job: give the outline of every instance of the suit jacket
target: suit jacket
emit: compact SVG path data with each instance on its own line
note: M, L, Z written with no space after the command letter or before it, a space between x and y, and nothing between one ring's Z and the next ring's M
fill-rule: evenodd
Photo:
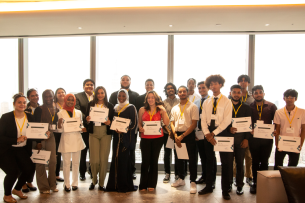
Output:
M136 99L139 95L138 93L131 90L128 91L129 99L129 103L135 105L136 103ZM110 97L109 102L115 106L117 103L118 105L117 98L118 91L114 92L113 92Z
M17 140L18 132L16 124L16 122L13 111L12 111L5 114L3 114L0 120L0 156L1 156L7 151L11 149L12 149L12 145L17 145ZM30 157L32 153L32 140L28 138L27 143L25 147L29 155ZM26 113L27 118L29 123L30 122L34 122L34 119L32 115L28 113Z
M75 108L81 111L82 113L83 120L84 126L85 127L87 128L88 127L87 125L85 114L86 116L89 101L85 92L80 92L82 93L75 94L76 99L76 103Z

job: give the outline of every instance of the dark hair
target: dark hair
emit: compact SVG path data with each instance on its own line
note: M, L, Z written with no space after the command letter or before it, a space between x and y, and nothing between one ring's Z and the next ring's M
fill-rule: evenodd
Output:
M230 89L231 92L234 88L242 89L240 85L232 85Z
M46 89L42 94L43 103L45 103L44 100L44 96L46 92L51 92L53 95L53 102L54 100L54 92L50 89Z
M16 94L12 97L14 101L12 102L15 103L20 97L24 97L26 100L26 98L23 94L23 92L22 94L21 92Z
M121 78L121 79L126 76L131 80L131 77L127 75L123 75Z
M200 81L199 83L198 81L197 87L202 84L206 84L205 83L204 81Z
M57 96L56 96L58 91L61 90L63 90L65 93L66 95L66 93L65 89L64 89L60 87L61 88L56 89L54 96L54 103L57 103L58 101Z
M90 79L85 79L87 80L84 80L83 84L83 88L87 82L92 82L95 87L95 83L94 80Z
M285 97L291 96L296 98L296 100L298 96L298 92L294 89L289 89L285 91L283 95Z
M29 99L30 94L34 91L38 92L38 90L34 88L32 88L28 90L27 92L27 96Z
M164 92L167 97L168 97L167 91L167 87L170 85L174 88L175 94L177 94L177 90L176 86L172 83L171 82L167 83L164 87Z
M210 87L211 82L219 82L217 83L222 84L222 88L224 86L225 80L221 75L217 74L218 75L210 75L207 79L206 77L205 83L207 88L211 88Z
M178 92L180 88L185 88L188 93L188 88L186 86L182 85L178 88Z
M154 83L152 84L155 84L153 80L154 79L147 79L145 82L145 86L146 84L146 83L150 81Z
M148 95L150 93L152 93L154 95L155 99L156 106L160 105L164 106L164 104L160 98L160 97L156 92L152 90L153 91L148 91L145 97L144 104L144 109L146 110L150 110L150 107L147 101ZM156 109L160 110L159 108Z
M244 77L245 79L249 84L250 82L250 77L247 75L240 75L237 80L237 83L241 82Z
M95 92L95 95L93 99L94 104L97 104L98 103L98 99L96 95L98 92L98 90L103 89L103 90L105 94L104 101L104 105L108 107L108 101L106 89L102 86L100 86L96 87L96 88L94 92Z
M196 80L194 78L190 78L187 80L187 84L188 86L188 82L191 80L193 80L195 85L196 85Z
M257 90L263 90L264 92L263 86L261 85L257 85L253 87L252 90L252 95L253 93L254 92Z

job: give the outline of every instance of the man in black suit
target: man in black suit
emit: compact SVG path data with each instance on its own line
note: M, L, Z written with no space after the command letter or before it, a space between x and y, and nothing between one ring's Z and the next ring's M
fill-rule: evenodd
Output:
M129 99L129 103L135 105L136 107L136 99L139 95L138 93L131 90L130 91L131 78L127 75L122 75L120 83L121 83L121 87L122 89L126 89L128 91ZM133 174L133 179L137 179L136 178L135 170L136 172L135 163L135 149L131 150L130 151L130 156L131 166ZM109 101L111 103L115 106L118 102L117 101L117 97L118 91L116 91L111 94ZM136 131L135 138L137 134L137 132Z
M93 89L94 91L95 82L91 79L87 79L83 82L83 86L84 92L79 93L75 95L76 99L76 103L75 108L81 111L82 113L82 117L84 126L87 128L87 125L85 115L87 111L88 103L94 98L94 94ZM80 180L82 181L86 180L85 174L87 170L86 164L86 160L87 152L89 149L89 133L87 132L82 132L82 137L86 146L86 148L81 151L80 165L79 168L80 176ZM90 168L89 166L89 170L90 172Z
M144 106L145 98L148 91L150 91L154 90L154 81L152 79L148 79L145 81L145 85L146 93L137 97L136 100L136 105L135 105L138 112L139 112L139 109Z

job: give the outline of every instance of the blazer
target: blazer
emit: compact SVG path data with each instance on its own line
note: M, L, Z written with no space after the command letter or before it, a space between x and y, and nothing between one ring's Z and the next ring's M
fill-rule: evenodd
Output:
M109 113L108 117L111 122L112 122L114 115L114 105L108 102L107 108L109 109ZM88 105L87 110L85 117L89 116L90 111L90 107L94 107L95 105L94 101L90 101ZM92 134L93 132L93 130L94 122L90 121L88 125L87 123L88 128L87 127L87 132ZM112 135L112 132L114 131L110 130L111 123L108 127L107 125L107 135ZM85 120L82 122L86 123L88 122ZM102 125L106 125L104 124L102 123Z
M16 122L13 111L12 111L5 114L3 114L0 120L0 156L1 156L7 151L11 149L12 149L12 145L17 145L17 140L18 132L16 124ZM25 146L27 151L30 157L32 154L32 140L28 138L26 146L25 144ZM34 118L31 114L27 113L26 114L29 123L30 122L34 122Z
M75 108L81 111L82 113L82 117L84 125L84 127L88 128L86 127L89 127L87 125L86 118L85 114L86 116L89 101L87 96L85 92L80 92L82 93L75 94L76 99L76 103Z

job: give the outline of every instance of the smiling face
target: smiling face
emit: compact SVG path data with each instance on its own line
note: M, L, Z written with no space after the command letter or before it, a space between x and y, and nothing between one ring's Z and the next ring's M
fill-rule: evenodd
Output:
M145 86L146 92L151 91L154 89L154 83L151 81L147 81L145 84Z
M94 85L91 81L87 81L89 82L86 82L83 88L86 93L90 95L93 93Z
M252 97L256 100L254 101L260 102L264 99L264 95L265 95L264 91L262 89L258 89L254 91L252 96L254 96Z
M61 89L57 91L56 96L58 101L63 101L66 94L64 90Z
M44 103L47 105L52 105L53 104L53 100L54 96L52 92L50 91L46 91L43 96Z
M286 104L286 106L293 106L295 102L296 101L297 101L296 97L290 96L286 97L284 97L284 100Z
M240 101L240 100L242 93L241 89L237 88L234 88L230 93L232 97L233 101L238 102L236 101Z
M121 83L121 87L125 89L129 89L131 82L130 78L127 76L125 76L121 78L121 82L119 83Z
M195 89L196 85L195 86L195 81L191 79L190 81L189 79L187 86L190 91L193 91Z
M67 100L66 105L69 107L73 107L74 105L74 97L70 96L69 96Z
M207 95L208 91L208 89L205 84L201 84L198 86L198 90L201 96L203 96L203 97Z
M180 100L184 100L187 99L188 95L188 93L186 89L187 88L181 87L178 89L178 95L180 99Z
M28 98L31 103L37 104L39 100L39 96L37 90L36 92L35 90L31 92Z
M127 99L126 94L125 92L121 91L118 96L118 99L120 103L124 103L126 100Z
M175 90L173 86L172 85L168 85L166 88L167 95L170 96L175 95Z
M98 98L98 101L103 101L105 97L105 93L103 89L99 89L96 93L96 97Z
M26 98L24 97L19 97L13 104L16 111L23 112L26 108Z
M147 96L147 102L150 106L155 105L156 101L155 102L155 97L153 93L149 93Z

